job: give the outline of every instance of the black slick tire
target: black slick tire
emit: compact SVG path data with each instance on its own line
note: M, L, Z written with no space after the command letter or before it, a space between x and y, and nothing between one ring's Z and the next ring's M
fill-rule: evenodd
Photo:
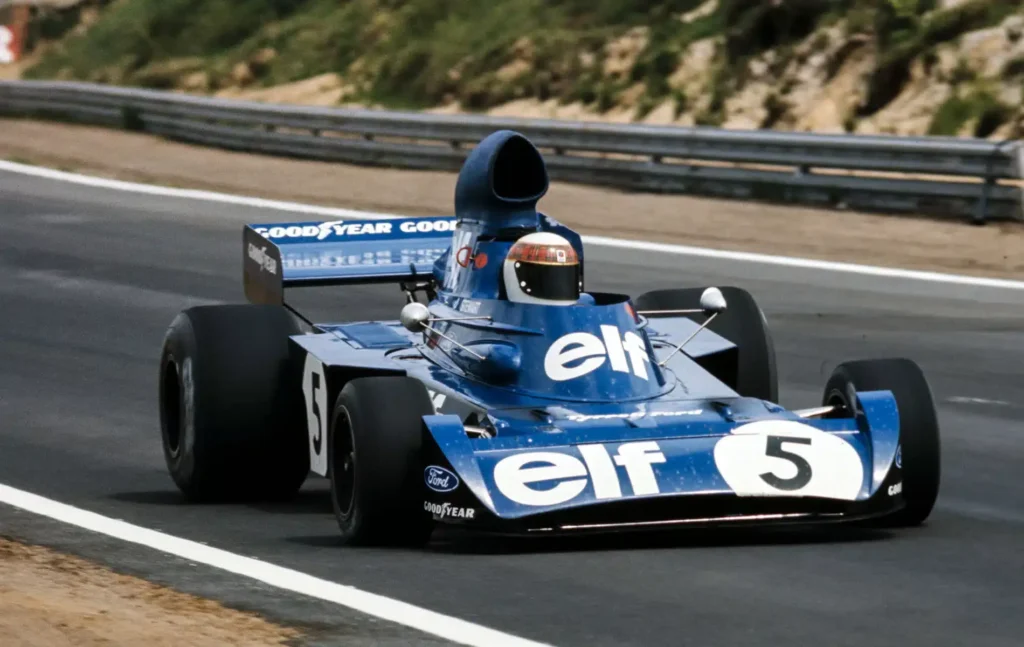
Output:
M330 459L332 503L344 544L421 546L429 540L433 525L430 514L424 511L425 489L421 454L423 427L422 416L435 413L427 391L418 380L402 376L356 378L346 384L337 397L332 413Z
M712 322L707 328L737 345L738 353L733 370L715 375L742 396L757 398L775 403L778 399L778 383L776 357L773 340L763 313L750 293L738 287L721 287L721 291L729 307ZM694 309L700 307L700 298L705 288L685 288L653 291L642 294L634 300L635 310L671 310ZM692 316L697 321L703 321L703 315Z
M160 361L159 392L162 443L167 467L174 482L189 501L280 500L294 495L308 475L309 464L300 381L289 351L288 336L302 333L293 316L281 307L261 305L221 305L196 307L183 311L174 320L166 333Z
M902 459L903 495L906 505L903 509L880 519L881 525L900 527L920 525L929 517L938 495L941 475L941 453L939 424L931 390L920 367L910 359L897 358L853 361L839 364L824 387L823 405L841 404L849 410L848 395L849 384L857 391L890 390L896 399L900 422L900 439Z

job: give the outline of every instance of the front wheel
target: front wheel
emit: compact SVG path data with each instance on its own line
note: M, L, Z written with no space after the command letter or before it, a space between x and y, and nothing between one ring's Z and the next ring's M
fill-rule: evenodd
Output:
M837 367L826 384L823 397L823 405L839 405L851 411L853 403L849 402L850 386L855 391L890 390L896 399L900 424L900 468L903 474L903 494L906 504L904 508L881 519L886 526L916 526L924 522L930 514L937 498L940 484L940 435L937 415L930 387L920 367L910 359L879 359L846 362Z
M344 543L356 545L423 545L429 539L433 526L430 514L424 511L425 489L423 478L421 453L424 415L432 415L434 410L427 391L418 380L402 376L356 378L346 384L339 395L333 408L330 454L330 474L332 503Z

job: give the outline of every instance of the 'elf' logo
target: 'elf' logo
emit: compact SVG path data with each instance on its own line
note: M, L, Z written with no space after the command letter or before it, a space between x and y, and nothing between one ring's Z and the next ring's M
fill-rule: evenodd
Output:
M545 373L554 381L564 381L576 378L590 373L602 366L607 359L612 370L627 373L632 372L635 376L645 380L649 380L646 364L651 363L643 339L636 332L629 331L620 337L620 331L615 325L600 325L603 340L592 334L583 332L571 333L560 338L553 343L545 355L544 364Z

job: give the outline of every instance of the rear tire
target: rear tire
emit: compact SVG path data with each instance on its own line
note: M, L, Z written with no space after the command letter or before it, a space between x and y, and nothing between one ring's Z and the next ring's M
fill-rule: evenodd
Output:
M848 386L852 385L855 391L890 390L896 399L900 422L900 444L902 456L903 494L906 505L903 509L881 519L882 525L897 526L916 526L924 522L930 514L937 498L940 484L941 457L940 434L937 415L931 390L920 367L910 359L879 359L847 362L837 366L825 387L823 405L842 403L848 410L850 404L847 400Z
M763 313L750 293L740 288L722 286L721 290L729 307L711 322L708 328L738 346L738 355L734 375L717 374L717 378L723 381L741 396L766 400L774 403L778 402L778 384L776 359L773 341ZM636 310L660 310L691 309L700 308L700 297L705 288L686 288L661 290L644 293L633 301Z
M309 469L299 375L290 357L288 336L302 333L293 317L281 307L261 305L196 306L177 315L165 336L160 365L160 401L162 444L169 473L180 490L190 501L279 500L292 496L302 486Z
M423 509L425 494L421 454L423 431L423 416L434 414L434 409L426 390L418 380L402 376L357 378L347 383L337 398L332 414L330 458L330 468L332 503L344 543L354 545L392 545L421 546L428 541L433 528L432 516Z

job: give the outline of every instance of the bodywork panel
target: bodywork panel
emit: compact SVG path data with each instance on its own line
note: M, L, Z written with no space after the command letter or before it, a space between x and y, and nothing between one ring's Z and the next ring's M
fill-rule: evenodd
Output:
M473 510L472 522L484 528L508 532L618 529L689 523L769 522L815 522L859 519L888 513L903 507L898 418L890 392L866 392L858 395L861 412L856 418L806 421L783 411L770 411L759 401L741 399L731 403L746 410L746 416L723 415L722 406L694 401L682 416L654 417L655 423L637 427L622 419L557 420L540 432L524 432L487 439L468 439L457 416L437 415L424 418L434 454L428 467L449 469L460 477L459 487L450 492L426 492L430 510ZM513 414L506 419L513 425L544 425ZM646 417L667 408L643 412ZM772 456L771 445L783 451Z
M745 521L802 522L846 520L887 513L902 506L902 496L892 488L902 480L896 458L899 441L899 416L891 392L858 393L856 417L804 420L775 403L740 397L702 369L686 349L669 360L659 392L643 399L569 398L540 390L518 389L516 384L489 384L394 321L321 325L321 333L292 337L295 346L335 371L333 393L352 377L383 374L408 375L425 384L437 413L424 418L424 468L449 471L459 484L447 492L432 491L426 472L424 505L440 522L470 524L485 530L516 532L627 528L666 524ZM662 356L697 328L692 320L652 321L652 358ZM734 346L706 329L697 350L722 352ZM595 392L607 388L602 380L615 371L606 360L588 384ZM469 437L465 425L485 427L490 437Z

